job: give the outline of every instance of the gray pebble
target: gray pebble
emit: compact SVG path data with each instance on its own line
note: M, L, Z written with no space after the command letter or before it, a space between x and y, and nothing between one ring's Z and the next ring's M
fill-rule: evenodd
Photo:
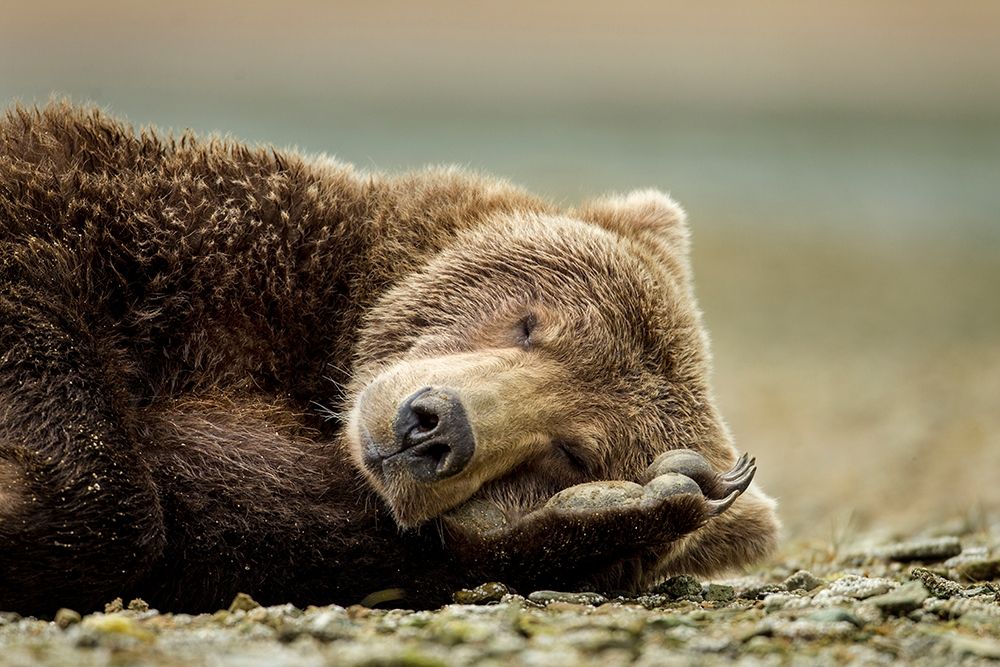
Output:
M809 613L805 618L809 620L821 623L826 623L847 622L857 627L861 627L865 624L860 618L848 611L842 608L830 607L832 608L820 609Z
M710 583L705 586L702 592L704 600L712 602L729 602L735 599L735 590L732 586L720 584Z
M957 572L965 579L969 581L986 581L1000 579L1000 559L985 559L966 562L961 564L956 567Z
M536 603L545 605L554 602L562 602L566 603L596 606L603 604L608 601L605 597L599 594L591 592L565 592L545 590L532 592L528 597L529 600Z
M815 576L811 573L805 570L799 570L787 578L784 582L785 587L789 591L803 590L809 592L823 585L824 581Z
M929 596L928 591L920 581L911 581L888 593L873 597L867 601L884 613L889 615L900 616L905 615L920 607Z
M461 604L485 604L499 602L510 592L507 586L498 582L489 582L472 589L463 589L454 593L453 598L454 602Z
M915 580L919 580L933 596L943 599L960 596L964 593L963 587L955 582L940 576L924 568L914 568L910 574L911 578Z
M896 583L888 579L863 577L856 575L848 575L832 582L827 589L832 595L844 596L856 599L865 599L877 595L885 594L896 587Z
M658 594L665 595L673 599L687 599L698 600L702 599L702 587L700 582L695 578L689 575L678 575L669 578L662 582L654 586L650 591L654 594Z
M936 538L920 539L884 546L874 552L883 559L906 562L911 561L942 561L960 554L962 550L959 538L951 536Z

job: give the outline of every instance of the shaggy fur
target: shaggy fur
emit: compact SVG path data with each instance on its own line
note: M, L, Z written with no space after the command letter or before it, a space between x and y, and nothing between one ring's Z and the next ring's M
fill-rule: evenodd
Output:
M753 487L726 513L713 519L700 496L678 496L651 509L581 513L536 511L555 493L576 483L606 479L639 480L657 453L683 447L697 450L720 472L732 464L736 454L710 393L707 343L691 287L686 226L680 208L656 191L600 200L568 213L497 180L442 168L396 177L360 175L345 165L217 140L138 133L96 111L57 104L40 110L13 108L0 123L0 607L44 614L62 606L89 610L115 596L140 596L162 609L213 609L245 590L263 602L352 603L379 589L402 587L408 604L435 604L456 587L499 578L520 586L629 588L678 570L703 573L752 561L774 546L774 504ZM424 384L448 386L460 394L475 431L476 453L463 473L431 485L374 473L361 463L361 427L383 438L400 400ZM460 517L471 502L493 509L500 523L477 530Z

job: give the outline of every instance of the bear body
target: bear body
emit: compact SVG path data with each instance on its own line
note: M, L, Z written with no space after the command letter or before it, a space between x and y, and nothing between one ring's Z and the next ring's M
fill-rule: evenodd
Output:
M396 177L362 175L331 161L189 136L174 139L132 129L95 111L57 103L40 110L12 109L0 123L0 608L47 614L62 606L89 610L116 596L138 596L165 610L217 609L241 590L266 603L351 604L380 589L401 588L410 607L438 604L456 588L498 578L519 587L635 589L674 572L707 573L753 561L773 548L777 525L772 502L750 483L754 467L736 452L710 395L708 347L691 287L686 228L680 208L656 192L599 200L567 212L502 182L442 168ZM691 457L664 463L662 456L682 449Z

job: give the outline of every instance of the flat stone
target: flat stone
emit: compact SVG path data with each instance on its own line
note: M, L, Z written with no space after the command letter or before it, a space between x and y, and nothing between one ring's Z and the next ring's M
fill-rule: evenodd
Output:
M827 589L833 595L845 596L856 599L864 599L874 596L884 594L895 588L896 583L888 579L863 577L856 575L848 575L832 582Z
M916 561L932 562L945 560L961 553L962 549L959 538L952 536L936 538L920 539L892 544L876 549L875 554L884 559L903 562Z
M836 607L831 607L814 611L805 616L806 619L820 623L828 623L847 622L857 627L861 627L865 624L860 618L845 609Z
M922 582L926 589L935 597L944 599L961 596L964 592L963 587L959 584L936 574L925 568L914 568L910 574L911 578Z
M472 589L463 589L458 591L453 594L453 601L459 604L481 604L498 603L510 592L507 586L498 582L488 582Z
M868 602L884 613L890 615L900 616L905 615L920 607L929 596L928 591L920 581L911 581L888 593L870 598Z
M787 578L784 582L785 587L789 591L803 590L807 592L811 591L823 585L825 582L806 570L799 570Z
M969 655L982 658L995 659L1000 659L1000 642L990 639L972 637L961 635L955 635L951 638L952 648L956 653L963 655Z
M570 603L571 604L597 606L606 603L607 599L602 595L592 592L565 592L545 590L532 592L528 597L529 600L538 604L546 605L552 602Z
M702 600L702 587L700 582L696 578L689 575L678 575L669 578L653 587L650 592L654 594L658 594L665 595L672 599L685 599Z
M986 559L982 560L976 560L963 563L956 567L956 571L965 579L971 581L987 581L1000 579L1000 559Z
M702 590L703 597L705 601L726 603L730 602L736 598L735 590L732 586L721 584L709 583Z

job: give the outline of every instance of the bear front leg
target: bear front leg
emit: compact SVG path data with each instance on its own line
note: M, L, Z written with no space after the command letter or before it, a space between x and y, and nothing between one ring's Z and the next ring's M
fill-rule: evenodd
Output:
M51 613L62 606L88 611L127 591L128 585L147 569L163 547L163 522L156 490L122 419L122 389L114 389L102 344L92 337L74 313L49 304L45 297L14 286L0 284L0 609L37 614Z
M526 591L541 588L577 589L597 584L609 589L636 588L654 573L645 571L658 560L658 555L727 511L750 484L756 470L753 460L743 456L730 471L717 475L699 455L690 452L702 462L697 466L690 460L665 462L661 456L650 467L645 485L619 481L598 481L570 487L553 496L544 507L507 526L479 533L460 533L456 542L457 550L481 579L499 579Z

